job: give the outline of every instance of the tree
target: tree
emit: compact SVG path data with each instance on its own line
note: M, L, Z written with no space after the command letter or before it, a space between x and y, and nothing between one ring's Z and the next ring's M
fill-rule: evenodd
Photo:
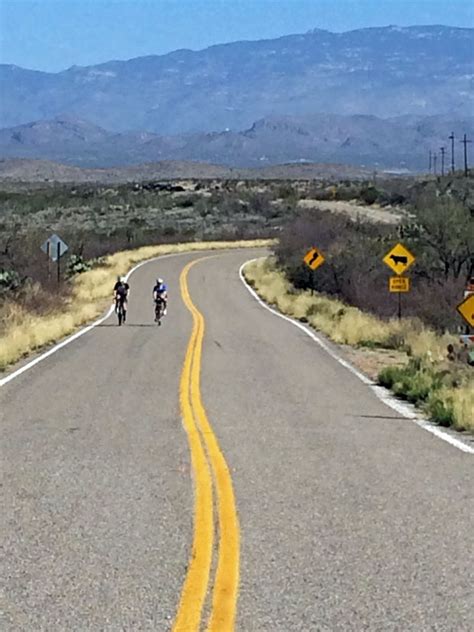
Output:
M405 227L405 235L413 241L419 254L417 263L428 278L434 279L441 275L446 279L472 275L474 268L474 221L468 208L460 202L448 196L437 197L430 195L421 198L415 211L416 217L415 223Z

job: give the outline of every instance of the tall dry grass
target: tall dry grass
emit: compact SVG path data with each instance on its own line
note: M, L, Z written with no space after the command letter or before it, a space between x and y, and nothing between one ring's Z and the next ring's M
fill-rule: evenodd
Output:
M253 240L251 241L219 242L201 242L181 244L150 246L119 252L104 258L103 264L99 267L76 277L73 283L71 296L60 305L48 313L40 315L30 313L17 304L7 305L2 312L3 325L0 340L0 371L29 353L63 338L79 327L91 321L104 310L104 299L110 299L116 276L125 274L135 265L143 261L164 255L184 252L244 248L268 247L274 244L272 240Z
M245 267L244 272L246 278L264 300L274 305L283 312L309 324L329 337L337 343L362 346L404 349L410 354L440 362L445 356L446 345L456 340L452 335L439 336L425 327L420 321L412 319L394 319L386 321L340 301L320 294L312 294L310 290L297 290L287 280L282 271L277 268L275 260L271 257L254 261Z
M411 319L393 320L386 321L335 299L312 293L308 290L296 290L288 281L283 272L277 268L274 258L268 257L247 264L244 269L245 278L254 288L262 299L278 308L281 312L307 323L337 343L358 346L378 347L405 350L409 356L418 360L421 366L433 372L445 371L446 348L448 343L456 343L456 337L447 334L442 337L426 327L419 321ZM468 367L462 382L453 387L444 387L436 393L439 403L450 411L453 421L453 425L460 429L474 430L474 381Z

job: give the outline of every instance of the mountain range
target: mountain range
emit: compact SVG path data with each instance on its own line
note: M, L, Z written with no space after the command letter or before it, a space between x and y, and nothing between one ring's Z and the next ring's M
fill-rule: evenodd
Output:
M474 137L474 117L456 121L447 116L418 117L408 116L386 119L365 115L348 116L320 114L311 116L267 118L261 119L242 132L214 132L161 136L148 132L117 133L108 131L88 122L67 117L61 117L0 130L0 155L4 157L43 158L84 167L120 166L167 160L207 162L237 167L256 167L286 163L332 163L355 164L373 168L399 170L417 170L426 168L428 153L448 144L448 136L452 131L458 139L465 133Z
M56 74L0 64L0 155L49 158L74 164L92 166L129 164L152 160L200 160L247 166L292 161L338 161L397 168L422 168L429 149L438 149L452 130L455 134L470 133L474 109L473 72L474 29L439 26L395 27L391 26L336 33L320 30L268 40L238 42L213 46L201 51L184 50L85 67L72 67Z

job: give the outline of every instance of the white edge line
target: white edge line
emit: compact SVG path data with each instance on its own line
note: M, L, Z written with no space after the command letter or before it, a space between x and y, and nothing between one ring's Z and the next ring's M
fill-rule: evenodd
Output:
M114 310L112 305L105 315L87 326L80 329L76 332L51 348L23 366L0 380L0 388L30 369L39 363L99 325L110 317ZM195 250L178 253L171 253L157 256L143 261L134 266L125 276L126 281L138 269L144 265L160 259L172 257L183 256L189 254L202 252Z
M333 350L330 346L313 331L298 321L277 311L264 302L257 293L247 282L244 276L243 271L246 265L262 259L261 257L252 259L242 264L239 270L239 277L246 288L258 303L273 314L291 323L300 329L314 341L335 360L356 376L373 391L377 398L404 417L411 420L420 427L453 446L466 453L474 454L474 448L457 439L441 429L440 427L425 419L419 416L414 406L404 403L397 399L385 388L376 384Z

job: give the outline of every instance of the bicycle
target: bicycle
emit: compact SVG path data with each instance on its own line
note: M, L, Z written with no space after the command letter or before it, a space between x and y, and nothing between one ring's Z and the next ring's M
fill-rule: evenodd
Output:
M121 326L126 320L126 311L124 307L124 298L118 297L116 299L116 303L115 310L117 315L118 321L118 325Z
M155 321L159 327L160 325L161 327L161 320L164 315L164 310L165 308L163 299L159 298L155 300Z

